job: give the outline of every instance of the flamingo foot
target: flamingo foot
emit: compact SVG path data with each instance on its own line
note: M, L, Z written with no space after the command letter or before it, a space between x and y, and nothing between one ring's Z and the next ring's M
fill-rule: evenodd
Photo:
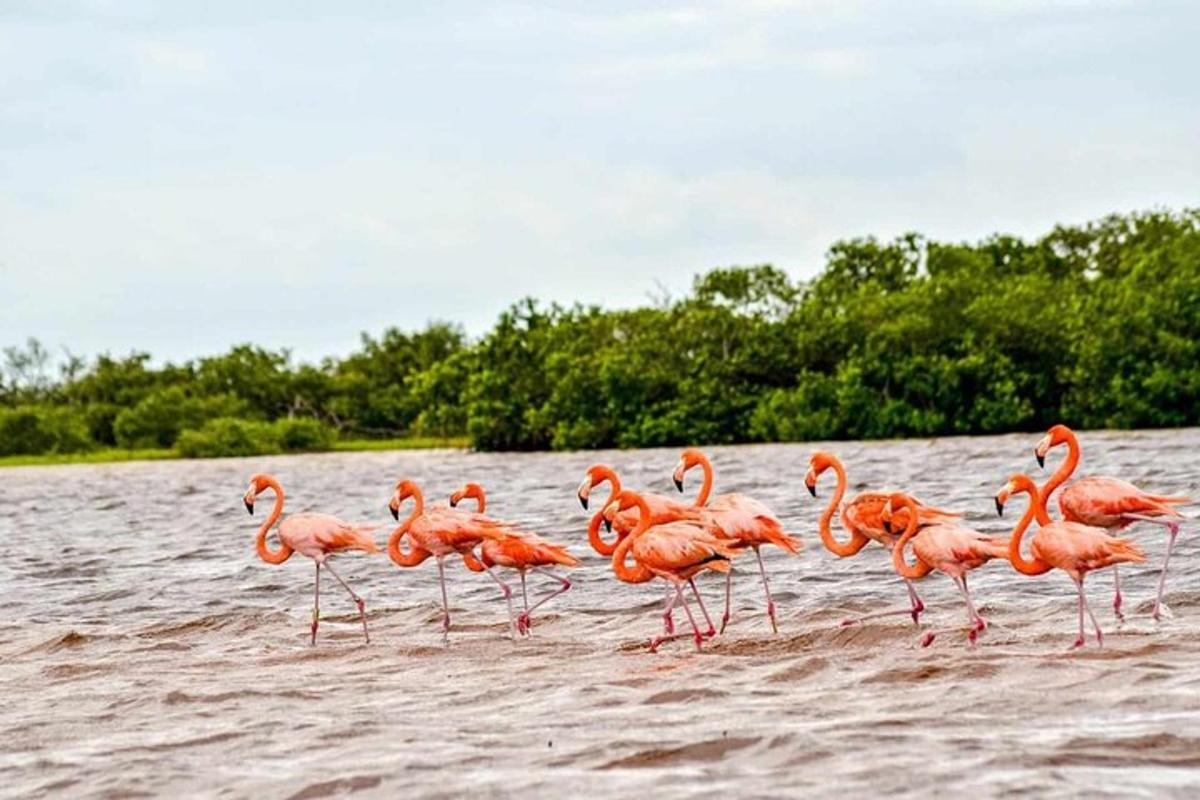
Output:
M310 646L315 646L316 639L318 627L318 622L315 613L311 625L311 635Z
M1155 622L1161 622L1164 618L1169 620L1173 618L1173 613L1167 605L1160 603L1154 609L1152 613L1152 617Z
M1121 609L1123 602L1123 597L1119 591L1114 594L1113 607L1114 615L1118 623L1121 624L1125 622L1125 617Z
M1070 648L1072 651L1080 648L1084 647L1086 643L1084 638L1081 634L1074 642Z
M675 628L672 616L668 613L663 615L663 623L664 631L667 636L673 635Z
M723 615L719 632L723 635L729 622L731 618L731 614L727 612Z
M701 651L703 638L704 638L698 630L694 632L693 637L695 645L697 651Z
M448 633L451 627L451 620L450 616L447 612L443 618L442 628L444 633Z
M768 603L767 611L771 624L774 635L779 633L776 618L776 610L773 601Z
M935 641L937 634L933 632L927 632L924 636L921 642L921 647L928 647Z
M521 613L517 618L517 626L519 634L527 635L530 633L531 625L531 619L528 613Z
M924 603L918 598L914 598L915 600L910 612L914 625L919 625L919 616L925 609Z

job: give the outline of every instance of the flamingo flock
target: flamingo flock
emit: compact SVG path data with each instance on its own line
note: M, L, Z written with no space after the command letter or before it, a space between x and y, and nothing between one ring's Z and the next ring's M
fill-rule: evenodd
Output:
M1177 507L1190 501L1184 497L1150 494L1119 478L1097 476L1077 478L1059 493L1060 521L1050 519L1050 497L1072 477L1081 457L1078 439L1068 427L1057 424L1036 444L1035 457L1041 468L1050 450L1066 445L1068 456L1041 488L1028 474L1012 475L993 497L998 515L1015 495L1029 495L1024 512L1007 539L989 536L962 525L960 513L928 505L904 491L862 492L845 501L848 485L846 469L834 454L816 451L810 458L804 484L815 498L820 477L830 469L837 477L836 489L820 516L817 533L826 550L840 558L854 557L873 540L889 551L893 568L907 589L907 607L878 610L841 622L848 626L888 616L908 615L916 627L925 608L914 583L937 571L951 578L962 597L967 617L965 626L925 630L920 644L927 647L943 634L963 632L969 647L988 629L968 586L968 574L993 561L1006 561L1018 573L1030 577L1061 569L1075 582L1078 598L1078 634L1071 648L1085 646L1089 620L1097 646L1103 646L1103 632L1084 594L1084 580L1090 572L1111 568L1115 584L1113 608L1117 622L1124 621L1118 565L1145 562L1143 550L1120 534L1137 522L1161 526L1169 536L1151 616L1157 622L1168 612L1163 602L1167 572L1183 518ZM763 593L764 611L773 632L778 633L778 619L761 548L771 546L797 557L804 546L760 500L739 493L713 495L714 468L701 450L684 449L671 477L682 496L687 474L698 467L704 478L693 501L626 489L613 467L599 463L588 468L575 494L586 511L597 488L607 484L607 495L588 521L587 540L596 554L610 560L613 576L623 583L661 582L666 587L660 632L650 639L651 652L676 638L691 638L699 651L705 641L725 633L732 616L733 577L740 559L752 550ZM478 483L467 483L451 495L447 505L427 506L421 488L408 479L397 482L388 506L398 525L388 537L386 552L396 567L413 568L432 557L437 565L444 638L452 628L445 566L461 558L468 572L488 574L505 602L509 632L514 639L531 634L533 612L573 587L559 571L582 563L566 549L514 523L486 515L486 492ZM372 537L378 526L348 523L327 514L301 513L282 518L285 491L273 476L253 474L243 504L252 515L256 498L270 489L274 496L273 509L256 534L256 552L265 563L283 564L295 551L314 560L315 574L310 644L315 645L320 621L320 581L322 567L343 587L357 608L365 641L370 642L364 601L333 568L332 557L348 551L382 552ZM719 629L710 615L696 580L708 572L723 573L725 601ZM531 604L526 580L532 575L550 580L549 588ZM521 610L515 610L511 574L519 577ZM849 538L841 541L831 529L836 515ZM674 616L681 609L689 628L677 634ZM1029 558L1022 554L1022 544L1035 522L1028 544ZM273 528L279 544L273 550L267 538ZM401 510L411 502L411 510L401 522ZM474 499L474 512L459 506Z

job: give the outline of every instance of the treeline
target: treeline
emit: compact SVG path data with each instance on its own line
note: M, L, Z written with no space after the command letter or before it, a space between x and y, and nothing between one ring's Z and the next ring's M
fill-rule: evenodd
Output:
M938 243L912 233L887 243L868 238L835 243L819 276L803 283L770 266L717 269L697 277L689 295L629 311L519 301L475 342L454 325L437 322L416 333L389 329L345 359L295 365L287 354L244 344L221 356L152 368L148 353L84 360L68 356L51 375L49 354L36 342L5 350L5 377L0 389L0 453L66 452L97 447L174 448L193 456L328 448L337 437L466 436L476 449L561 449L985 433L1038 429L1061 420L1085 429L1181 426L1200 424L1200 210L1112 216L1081 227L1061 226L1034 242L1000 234L973 245Z

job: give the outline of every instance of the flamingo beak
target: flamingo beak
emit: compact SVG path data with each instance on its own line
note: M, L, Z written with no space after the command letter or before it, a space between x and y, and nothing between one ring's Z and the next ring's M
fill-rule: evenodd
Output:
M451 508L456 508L458 502L458 498L452 496L449 500L449 504Z
M589 506L589 496L591 485L590 478L585 478L577 490L577 496L583 509L587 510Z
M581 494L577 496L579 500L583 509L586 510L588 509L588 498L585 494Z
M673 476L673 480L674 484L678 491L682 493L684 490L684 484L682 479L677 476Z
M611 533L612 531L612 521L608 519L604 519L604 523L606 530L606 532Z
M1037 461L1040 468L1044 468L1045 456L1041 453L1035 450L1035 457Z
M399 500L394 496L388 505L391 514L397 522L399 519Z
M253 517L254 509L254 505L253 501L244 498L244 504L249 514Z
M1003 516L1004 503L998 495L994 499L996 509L998 516Z
M806 486L811 495L815 498L817 497L817 492L816 485L806 482Z

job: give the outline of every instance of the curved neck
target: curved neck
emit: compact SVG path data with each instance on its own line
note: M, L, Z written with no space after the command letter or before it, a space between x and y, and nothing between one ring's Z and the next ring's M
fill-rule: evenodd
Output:
M1071 476L1077 467L1080 457L1080 450L1077 438L1073 432L1068 430L1066 434L1066 443L1068 447L1068 456L1040 489L1040 506L1042 510L1046 511L1052 494Z
M1045 504L1039 496L1036 486L1031 484L1026 490L1030 496L1030 502L1023 515L1012 533L1008 548L1008 559L1015 569L1026 575L1037 575L1045 573L1053 567L1037 558L1027 559L1021 555L1021 542L1025 532L1036 517L1040 525L1048 524L1049 519L1045 510Z
M407 519L394 529L389 538L387 549L388 554L392 561L398 565L404 567L415 566L425 560L431 554L417 547L411 547L406 553L401 546L401 540L408 531L416 519L423 514L423 496L419 490L414 490L412 495L414 500L414 510Z
M832 553L840 557L846 557L856 554L869 540L864 536L860 536L862 542L856 541L853 531L851 541L844 544L837 541L832 533L831 526L832 519L843 499L847 490L847 477L843 466L840 461L833 459L831 465L837 475L837 484L836 489L827 507L822 514L819 521L819 535L824 546Z
M910 580L924 577L932 570L931 566L922 561L918 557L915 565L909 565L904 558L904 548L917 532L919 526L917 506L911 498L905 497L904 507L908 512L908 522L902 535L892 549L892 557L895 570L902 577Z
M468 494L464 495L464 499L469 498L474 498L477 502L477 513L482 514L486 511L486 494L482 487L478 486L474 486Z
M620 537L619 535L610 543L603 540L600 533L600 527L603 522L603 511L598 511L590 520L588 528L588 539L589 543L597 553L603 556L609 556L613 555Z
M714 480L713 469L709 460L702 452L697 455L697 463L702 468L703 474L703 480L701 488L694 502L694 506L705 506L709 500Z
M612 565L614 573L619 580L631 583L639 583L647 581L653 574L644 566L635 562L634 567L626 566L626 557L633 542L649 529L651 517L650 509L644 499L638 495L636 502L639 512L638 523L628 535L619 541L612 555Z
M600 506L601 510L614 501L621 490L621 482L615 471L606 466L593 467L593 477L596 478L593 482L593 486L606 481L609 483L610 489L609 494L603 505ZM610 553L603 553L607 555Z
M267 563L280 564L287 560L294 551L285 543L281 541L278 550L271 550L267 542L267 534L280 518L284 504L284 492L282 486L273 478L269 478L266 483L273 491L275 495L274 505L270 514L258 530L256 538L256 551L260 558Z

